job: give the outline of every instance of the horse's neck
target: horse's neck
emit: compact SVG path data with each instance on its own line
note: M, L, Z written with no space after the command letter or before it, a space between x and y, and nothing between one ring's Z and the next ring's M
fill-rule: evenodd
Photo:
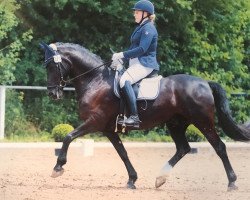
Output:
M76 90L78 100L80 98L93 87L97 87L106 84L107 80L107 76L106 78L104 72L106 71L105 67L101 67L97 69L94 69L99 66L100 66L104 63L101 59L97 59L92 56L94 55L88 55L91 53L86 51L87 52L83 52L87 55L79 55L78 52L72 55L74 55L71 60L73 64L72 69L70 73L70 78L74 78L80 75L80 77L75 79L73 82ZM72 54L71 50L68 54ZM82 58L87 58L83 60Z
M80 77L74 81L74 86L76 90L77 98L78 99L79 99L87 93L91 91L91 92L95 91L98 92L98 88L99 88L107 84L108 79L103 75L103 71L102 70L98 70L96 71L92 73L92 72L88 74L84 75L81 77Z

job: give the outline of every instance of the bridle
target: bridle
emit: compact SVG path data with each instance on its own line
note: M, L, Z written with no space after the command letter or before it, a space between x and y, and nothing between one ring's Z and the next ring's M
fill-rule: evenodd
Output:
M45 60L44 64L46 68L48 67L49 63L53 62L55 63L58 70L60 74L60 80L59 85L47 86L48 89L56 88L57 89L62 89L67 86L66 85L70 83L74 80L80 77L90 73L95 70L103 66L109 66L112 62L112 60L106 62L96 67L85 72L70 79L66 80L64 80L63 73L63 69L68 72L69 68L66 67L62 61L64 60L66 62L70 65L70 69L73 63L68 59L64 57L62 57L55 49L54 52L55 55Z
M66 61L71 67L72 64L70 60L66 58L61 56L57 51L54 51L55 55L50 57L51 58L46 59L44 63L45 67L47 68L50 63L53 62L55 63L60 75L60 80L59 85L47 86L48 89L56 88L58 89L62 89L66 86L67 82L63 77L63 74L62 67L66 72L68 69L64 64L62 61L62 60Z

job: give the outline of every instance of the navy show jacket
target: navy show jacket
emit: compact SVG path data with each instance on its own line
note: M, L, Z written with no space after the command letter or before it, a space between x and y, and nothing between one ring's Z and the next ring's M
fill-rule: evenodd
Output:
M149 20L144 21L141 25L137 26L131 36L131 44L128 50L124 52L124 58L127 59L138 58L141 64L146 67L152 68L156 70L159 70L159 66L157 62L156 55L157 46L158 34L154 24Z

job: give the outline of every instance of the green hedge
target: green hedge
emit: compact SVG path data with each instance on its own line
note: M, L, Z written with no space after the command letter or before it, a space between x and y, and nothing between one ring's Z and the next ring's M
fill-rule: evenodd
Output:
M190 125L187 130L186 135L188 141L193 142L198 142L207 140L205 138L205 137L195 126L191 125Z
M55 126L52 131L52 137L54 138L55 142L62 142L66 135L72 131L73 130L75 129L70 125L68 124L59 124Z

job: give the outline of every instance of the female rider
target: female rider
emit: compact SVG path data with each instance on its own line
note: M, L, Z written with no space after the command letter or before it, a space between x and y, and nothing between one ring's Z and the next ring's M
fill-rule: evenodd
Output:
M159 70L159 66L156 59L156 54L158 35L157 31L154 25L155 14L154 13L154 5L150 1L146 0L140 0L135 4L133 8L134 12L135 22L139 24L135 29L131 36L131 44L128 50L123 52L115 53L112 55L113 65L117 65L120 59L129 61L129 66L128 68L121 77L120 82L120 87L124 95L130 111L130 116L125 121L126 125L138 128L140 121L138 114L135 94L132 88L133 84L144 78L148 75L154 70Z

